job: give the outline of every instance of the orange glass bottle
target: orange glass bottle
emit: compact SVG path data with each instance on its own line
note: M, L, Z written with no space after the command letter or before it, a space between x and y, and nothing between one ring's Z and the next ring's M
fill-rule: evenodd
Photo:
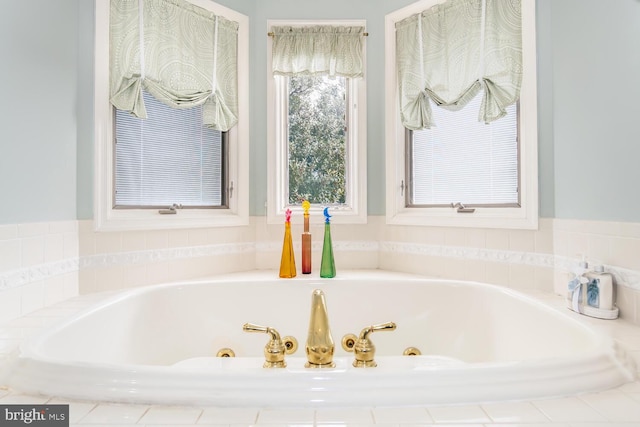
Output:
M283 245L279 275L282 278L292 278L296 276L295 260L290 226L291 210L287 208L286 212L285 231Z

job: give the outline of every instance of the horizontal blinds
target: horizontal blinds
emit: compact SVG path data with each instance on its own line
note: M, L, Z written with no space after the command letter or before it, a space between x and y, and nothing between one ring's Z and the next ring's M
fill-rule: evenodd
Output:
M175 203L185 206L204 207L220 206L222 202L223 171L222 164L222 133L203 125L202 110L200 106L187 109L173 109L158 101L144 91L144 98L148 115L148 119L139 119L127 112L116 109L115 190L115 203L117 207L148 207L169 206Z
M516 103L508 107L506 116L488 124L477 120L483 93L480 93L460 111L451 111L437 107L433 108L434 128L413 131L412 146L411 177L411 187L412 205L447 205L458 202L469 205L517 204L519 200L518 195L518 124Z

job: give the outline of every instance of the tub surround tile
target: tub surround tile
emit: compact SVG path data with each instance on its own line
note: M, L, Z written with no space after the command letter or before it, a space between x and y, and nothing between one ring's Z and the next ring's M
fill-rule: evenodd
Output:
M315 415L315 420L317 424L345 424L349 425L364 424L371 424L374 422L372 412L369 408L323 408L321 409L317 409Z
M10 393L0 399L0 404L4 405L13 404L38 405L47 403L50 397L44 396L40 396L28 395L16 393Z
M593 422L606 421L605 417L584 401L576 397L570 397L568 398L534 401L533 404L553 422Z
M484 412L480 406L449 406L445 407L439 407L427 408L430 415L436 423L492 423L490 417Z
M21 255L22 251L21 246L21 241L17 239L12 240L0 240L0 273L7 271L16 270L21 267Z
M505 423L513 423L517 422L521 423L548 422L549 418L546 416L537 408L529 402L514 402L512 403L499 403L484 405L481 406L482 408L494 422Z
M585 423L579 422L581 423L570 423L568 427L638 427L638 423L615 422L607 422Z
M144 406L123 404L99 404L78 422L82 424L103 424L108 425L131 424L136 424L143 416L149 408L148 406Z
M47 234L49 230L49 223L23 223L18 225L18 237L26 237L41 236Z
M9 224L5 225L0 225L0 241L6 240L17 239L18 237L18 225L16 224Z
M522 423L510 423L502 424L504 423L494 424L485 424L485 426L494 427L492 426L499 427L572 427L572 425L565 423L529 423L526 422Z
M200 417L203 411L198 408L174 407L165 407L155 406L150 408L149 408L138 422L138 424L153 425L161 424L172 425L195 424Z
M621 316L640 324L640 259L635 255L640 247L640 224L608 222L540 219L539 230L458 229L454 228L387 226L381 216L371 216L367 225L353 226L336 225L335 251L342 252L340 268L383 268L447 278L482 281L518 288L551 288L552 277L556 292L562 293L567 279L553 270L564 270L581 255L604 262L615 277L621 291ZM46 306L56 302L61 284L50 277L68 274L76 276L76 286L65 286L65 292L78 292L81 282L83 292L131 287L173 280L183 280L203 274L218 274L255 268L272 268L278 264L281 245L281 225L268 225L261 217L252 217L248 227L219 230L215 229L95 233L92 221L59 221L47 223L0 225L0 290L18 287L44 280L41 292L48 292L42 303ZM88 271L97 268L120 270L111 278L109 287ZM246 257L218 258L230 255L251 254L252 263L246 264ZM312 224L312 231L318 236L322 235L322 224ZM314 254L319 257L321 238L316 238ZM187 261L169 265L175 259L199 259L192 263ZM509 272L492 264L506 264L512 266ZM458 268L469 262L476 263L472 268ZM21 309L10 314L14 316L24 314ZM295 233L301 230L301 224L294 226ZM34 307L29 298L26 310ZM363 235L371 240L359 240ZM9 317L4 311L2 318Z
M13 289L0 290L0 322L5 322L9 320L17 318L21 315L21 304L22 290L18 288Z
M205 408L197 423L200 424L238 424L242 423L247 425L256 423L258 416L259 408L230 408L216 407L214 408Z
M71 424L73 424L78 422L97 406L97 403L87 402L71 402L64 400L53 398L46 403L51 404L65 404L69 405L69 420Z
M426 409L426 408L415 407L401 408L387 407L389 408L375 408L373 411L373 417L376 424L392 423L417 424L426 424L434 422Z
M607 420L617 422L640 423L640 405L633 399L627 395L615 390L595 394L591 394L579 397L599 413L606 417Z
M70 427L84 427L88 426L95 427L116 427L114 426L121 427L141 427L141 424L119 423L115 424L111 423L105 424L104 423L100 424L92 423L88 424L80 423L72 423L71 422Z
M138 231L130 231L122 234L122 242L121 251L126 252L141 251L147 249L146 240L147 236L146 232Z
M256 424L265 424L282 423L285 419L287 423L294 424L313 424L315 420L315 410L311 408L268 408L260 411L257 418Z

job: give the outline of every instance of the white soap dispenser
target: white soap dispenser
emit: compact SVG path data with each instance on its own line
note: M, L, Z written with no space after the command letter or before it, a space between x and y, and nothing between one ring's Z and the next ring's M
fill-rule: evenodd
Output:
M569 280L568 284L567 303L569 308L574 311L579 313L583 313L583 308L586 303L587 299L586 293L587 289L587 285L589 280L586 276L588 269L588 264L583 257L582 261L575 265L572 271L573 277Z
M589 281L587 285L586 303L584 307L584 314L594 317L604 319L617 319L619 311L615 304L615 292L613 278L612 274L605 272L604 265L596 265L593 271L586 272L585 276Z

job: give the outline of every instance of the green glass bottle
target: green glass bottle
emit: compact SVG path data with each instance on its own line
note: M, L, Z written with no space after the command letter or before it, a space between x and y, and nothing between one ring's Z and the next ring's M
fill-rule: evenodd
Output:
M321 262L320 275L321 278L332 278L336 276L336 271L333 253L331 236L330 223L330 215L328 213L328 208L325 208L324 211L325 221L325 225L323 246Z

